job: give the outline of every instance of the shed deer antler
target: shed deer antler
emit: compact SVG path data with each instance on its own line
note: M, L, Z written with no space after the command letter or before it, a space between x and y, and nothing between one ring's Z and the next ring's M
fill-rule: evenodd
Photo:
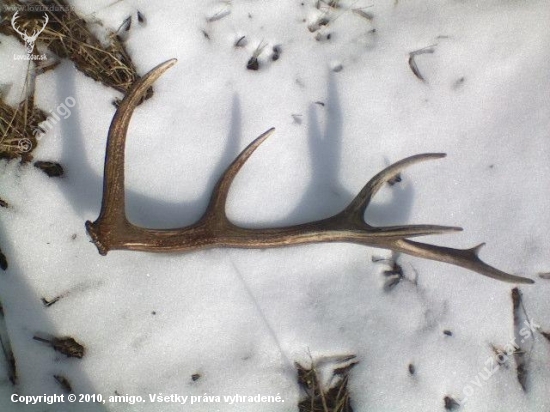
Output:
M534 283L531 279L507 274L483 262L477 255L483 243L470 249L456 249L415 242L407 239L416 236L439 234L463 230L461 228L431 225L422 225L374 227L364 222L364 213L373 197L387 181L393 178L406 167L422 161L445 157L443 153L420 154L406 158L386 168L373 177L345 209L336 215L320 220L288 227L253 229L236 226L227 218L225 209L228 193L233 179L249 157L273 132L273 128L265 132L244 149L222 175L214 189L205 213L197 222L189 226L175 229L152 229L136 226L128 221L125 210L124 165L126 135L133 111L148 88L168 69L177 61L172 59L156 67L135 83L118 108L110 126L106 150L102 207L99 217L94 223L87 221L86 228L100 254L105 255L109 250L122 249L161 252L187 251L216 247L253 248L265 248L324 242L347 242L388 249L423 258L454 264L498 280L516 283Z

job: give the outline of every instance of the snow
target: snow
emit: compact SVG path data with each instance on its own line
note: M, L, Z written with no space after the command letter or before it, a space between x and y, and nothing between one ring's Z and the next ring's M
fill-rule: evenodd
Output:
M425 242L454 247L469 247L487 241L480 257L501 269L533 278L537 283L520 287L528 317L549 332L550 282L536 276L550 268L549 126L550 80L550 10L546 1L493 1L393 2L341 1L343 8L330 12L329 39L318 41L308 27L318 16L314 0L205 2L81 1L71 2L81 13L115 31L128 15L142 12L148 24L132 26L126 44L140 74L174 56L179 62L155 84L155 96L137 109L131 123L127 147L127 200L130 220L147 227L177 227L192 223L201 215L217 178L242 148L272 125L277 131L250 158L232 185L227 210L231 221L249 227L288 225L322 218L342 210L370 177L392 162L419 152L446 152L448 157L407 169L400 184L383 189L365 216L374 225L429 223L464 227L465 231L444 237L426 237ZM79 411L296 411L300 394L293 362L352 353L360 360L349 378L354 411L442 411L445 395L464 402L459 410L541 411L550 409L550 344L537 332L532 334L527 394L518 383L513 359L485 381L493 346L503 347L514 339L511 286L450 265L401 255L398 260L409 280L418 277L418 285L403 280L390 291L383 290L385 264L371 262L373 256L390 257L390 252L345 244L321 244L269 250L206 250L181 255L115 251L102 258L86 236L84 221L96 219L100 206L106 133L115 109L110 102L121 95L87 78L67 61L37 79L36 104L49 112L71 96L78 104L45 136L34 153L36 159L59 161L67 173L62 179L49 178L34 166L0 161L0 196L12 207L0 210L0 244L10 267L0 274L0 295L19 376L19 395L63 394L53 375L66 375L76 393L143 396L147 403L64 404L29 406L12 403L6 366L0 358L0 411ZM0 83L14 83L7 98L13 103L20 100L25 66L11 56L25 51L19 43L2 35ZM149 394L196 396L280 395L284 403L152 403ZM84 359L69 359L31 338L39 333L73 337L86 346ZM409 53L434 44L434 51L414 58L426 83L415 77L408 64ZM247 60L262 46L259 71L246 70ZM371 22L349 9L361 8L375 16ZM273 45L282 49L278 61L269 60ZM39 299L50 299L67 294L48 308ZM407 370L411 362L417 370L413 377ZM245 46L234 45L244 35Z

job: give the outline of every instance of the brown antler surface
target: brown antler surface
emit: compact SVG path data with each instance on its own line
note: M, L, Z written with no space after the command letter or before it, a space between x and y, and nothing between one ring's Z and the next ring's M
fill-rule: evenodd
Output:
M172 59L156 67L138 81L128 93L118 108L110 126L106 151L102 207L98 219L94 222L86 222L87 230L100 253L104 255L110 250L120 249L161 252L189 251L199 249L218 247L249 248L265 248L324 242L347 242L388 249L423 258L454 264L498 280L516 283L534 283L531 279L508 274L485 263L477 256L482 244L470 249L456 249L425 244L408 240L412 237L458 231L462 228L431 225L421 225L374 227L364 222L364 213L371 200L384 184L410 165L427 160L442 158L446 155L442 153L420 154L406 158L386 168L373 177L345 209L332 217L307 223L286 227L253 229L236 226L226 216L225 207L230 186L237 173L254 151L274 132L273 128L265 132L245 148L223 174L214 189L205 213L197 222L189 226L175 229L152 229L136 226L127 220L125 208L124 170L125 143L128 127L133 111L148 88L168 69L177 61Z

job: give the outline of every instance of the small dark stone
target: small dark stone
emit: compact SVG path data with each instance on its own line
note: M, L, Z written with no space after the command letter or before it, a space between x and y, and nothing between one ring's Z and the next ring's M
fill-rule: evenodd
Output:
M277 61L280 58L281 50L280 46L274 46L272 50L273 50L272 59L273 61Z
M85 350L84 346L77 342L73 337L68 337L58 338L54 337L50 339L43 338L38 336L33 337L34 340L48 344L56 351L61 353L69 357L81 358L85 355Z
M526 366L524 362L525 362L522 357L521 359L521 363L518 363L517 357L516 360L517 366L516 368L517 378L524 392L527 392L527 373ZM518 354L515 355L518 356Z
M402 279L401 277L397 276L393 275L395 276L388 277L388 278L385 282L383 288L385 292L387 292L391 291L394 287L398 285Z
M252 56L254 57L251 57L247 63L247 64L246 68L249 70L258 70L259 68L259 62L257 58L258 57Z
M456 400L449 396L445 396L444 399L444 405L446 410L455 410L459 408L461 406L460 405Z
M45 307L49 307L56 303L57 302L61 299L61 296L58 296L50 300L47 300L45 297L41 298L41 301Z
M453 87L455 89L456 89L463 85L465 81L465 79L464 77L460 77L459 79L454 82Z
M200 379L201 377L201 375L197 373L193 374L191 377L192 381L194 381L194 382Z
M396 185L394 184L398 183L402 181L402 178L400 174L399 173L390 179L388 179L387 183L391 186Z
M145 22L145 18L143 14L139 11L137 11L137 15L138 21L139 23L143 23Z
M84 356L85 350L84 346L83 346L70 336L65 338L54 338L51 343L55 351L62 353L68 357L72 357L81 358Z
M66 377L61 375L54 375L54 377L56 380L64 390L68 392L72 392L72 387L70 383Z
M6 257L2 252L0 249L0 268L3 270L7 270L8 267L8 263Z
M144 101L150 98L154 95L154 91L152 87L149 87L146 91L144 98L141 99L139 103L140 104Z
M324 17L323 17L322 18L318 20L317 24L320 26L325 26L329 24L330 20L328 18Z
M50 177L60 177L64 175L64 171L62 166L58 163L57 162L45 161L36 161L34 164L35 167L41 170Z
M316 41L322 42L330 40L332 35L331 33L328 33L325 31L321 32L317 32L314 38L315 38Z
M7 202L1 199L0 200L0 207L8 208L9 206Z
M125 31L129 31L131 27L132 20L132 16L128 16L123 22L120 28Z
M448 336L453 336L453 333L449 330L444 330L443 333Z
M408 365L408 370L411 375L414 375L415 373L415 368L414 363L413 365L412 363Z

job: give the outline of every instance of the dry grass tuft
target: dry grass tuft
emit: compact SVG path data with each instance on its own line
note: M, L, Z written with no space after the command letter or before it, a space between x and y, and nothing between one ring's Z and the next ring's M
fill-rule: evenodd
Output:
M44 22L44 14L48 15L48 22L36 39L33 54L47 50L61 58L67 58L74 62L76 68L89 77L125 94L139 77L135 67L120 38L116 33L109 33L107 41L103 42L91 31L86 20L77 15L73 8L63 0L50 0L38 1L4 0L0 13L0 33L14 37L23 44L24 42L20 34L15 31L11 22L14 12L18 11L17 26L20 31L30 33L41 28ZM20 158L26 162L32 160L30 153L37 145L36 133L41 130L38 124L48 118L44 112L34 107L32 95L28 97L16 108L7 105L0 95L0 157L9 159ZM30 63L29 72L38 74L48 69L54 68L58 62L49 63L52 59L49 55L46 63L40 60ZM151 87L144 99L151 97L153 92ZM26 84L26 90L33 90L30 84ZM31 82L32 76L27 76L27 83Z
M78 15L64 0L36 1L23 3L17 0L5 0L0 27L0 33L13 36L22 42L21 36L14 30L11 24L11 18L15 10L20 10L18 22L21 29L31 33L47 13L49 21L42 33L38 36L35 47L45 47L61 58L67 58L74 62L76 68L91 78L117 90L124 94L139 77L134 65L121 40L116 33L110 33L108 40L108 44L104 45L90 30L86 21Z
M357 363L354 355L332 359L340 365L333 367L328 367L326 358L316 362L311 361L311 366L306 367L295 361L299 384L305 394L305 398L299 402L298 407L300 412L353 412L351 405L350 395L347 387L350 371ZM323 372L327 373L327 367L329 370L329 377L323 380Z
M46 113L34 106L32 96L21 102L17 108L14 108L4 102L0 95L0 159L4 158L8 159L21 158L24 163L32 160L30 153L37 143L36 132L41 130L38 125L47 118Z

